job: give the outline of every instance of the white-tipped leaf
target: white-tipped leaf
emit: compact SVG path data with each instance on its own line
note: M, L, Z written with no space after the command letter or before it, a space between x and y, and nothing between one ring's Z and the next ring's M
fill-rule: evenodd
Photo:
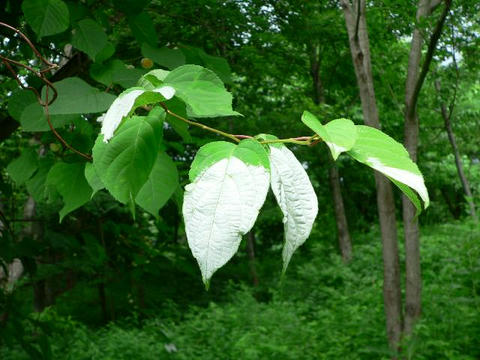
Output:
M103 118L102 123L101 134L103 134L103 141L108 142L112 138L115 131L121 123L122 119L130 113L134 104L136 99L146 91L144 90L136 89L131 91L122 93L114 101Z
M291 258L295 250L304 243L309 236L315 219L318 212L318 201L312 185L304 168L291 151L286 146L270 146L271 187L284 216L285 241L282 255L283 259L283 271L285 272Z
M170 86L164 86L151 90L147 90L139 88L125 91L116 98L105 115L98 119L102 122L101 134L104 135L103 140L106 144L113 136L115 131L121 123L123 118L127 116L134 111L136 107L151 103L154 103L159 101L171 99L175 94L175 89ZM160 96L155 94L160 94ZM140 102L140 97L142 98Z
M358 161L365 164L389 177L412 202L417 209L417 213L421 212L422 208L416 194L418 194L423 201L425 209L429 206L429 195L422 175L416 164L411 160L407 151L402 145L389 136L377 129L366 126L357 125L358 139L348 154Z
M222 159L207 168L197 176L194 181L185 188L183 211L188 242L190 248L199 265L204 283L208 286L209 280L215 271L227 263L236 252L241 241L242 236L251 229L265 200L268 190L270 173L264 166L248 164L234 156Z

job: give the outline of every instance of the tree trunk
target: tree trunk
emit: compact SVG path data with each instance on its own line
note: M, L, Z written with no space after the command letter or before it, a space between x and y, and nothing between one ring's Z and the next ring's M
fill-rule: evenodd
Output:
M456 141L456 140L451 124L451 114L447 110L446 104L442 101L440 104L442 117L444 121L444 126L447 133L448 138L454 154L456 167L458 175L462 185L463 190L468 202L470 215L475 222L478 223L475 206L469 182L464 172L460 154ZM438 93L440 93L440 82L437 80L435 83L435 87Z
M253 286L257 287L259 283L258 276L256 269L255 258L255 249L254 251L255 243L255 234L253 230L253 228L247 235L247 251L249 262L249 266L250 272L252 279Z
M401 338L402 328L402 318L400 274L394 199L391 185L386 177L375 171L375 178L377 193L377 204L379 216L383 249L384 275L384 284L383 288L384 298L384 307L386 318L387 337L391 348L396 351ZM365 0L354 0L352 5L348 0L342 0L341 2L344 13L349 39L349 43L361 99L362 109L365 123L369 126L380 128L380 124L376 102L371 65L370 52L365 10Z
M336 166L334 161L330 158L329 174L330 184L334 206L339 246L343 261L346 263L350 262L352 258L352 248L351 239L348 226L340 184L338 168Z
M421 275L419 233L418 221L416 218L416 208L406 196L402 195L403 214L405 249L406 285L405 294L405 317L404 330L407 335L411 334L414 325L421 313ZM419 28L416 26L413 32L409 58L405 92L405 101L406 105L404 129L404 144L412 160L417 161L418 136L419 130L418 117L416 111L410 111L412 104L412 97L419 75L422 52L423 39ZM417 11L417 22L428 13L429 0L420 0Z
M428 45L428 50L421 68L420 64L422 56L423 38L421 30L418 25L413 30L408 66L405 90L405 111L404 144L412 160L417 162L417 155L419 131L419 122L416 107L421 89L430 65L436 45L439 39L445 19L451 4L451 0L446 0L444 11L433 32ZM405 335L411 335L414 326L421 314L421 288L422 290L420 255L419 227L415 207L407 197L402 195L405 248L406 285L405 294L405 314L404 331ZM419 0L416 16L417 24L424 18L430 15L435 8L441 1Z
M341 189L340 178L338 168L332 158L329 156L329 181L332 198L334 205L334 211L337 229L337 234L339 246L343 261L347 264L352 258L352 246L344 204ZM309 46L310 64L310 73L312 78L313 92L313 100L316 105L325 104L324 88L321 80L320 71L321 55L319 45Z

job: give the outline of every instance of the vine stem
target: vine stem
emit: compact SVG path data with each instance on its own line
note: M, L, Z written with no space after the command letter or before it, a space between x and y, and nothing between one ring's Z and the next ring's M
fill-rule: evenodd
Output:
M243 139L252 139L255 137L248 135L236 135L232 134L213 128L201 123L187 119L169 110L165 103L160 102L161 107L165 110L166 113L190 125L198 127L204 130L212 132L221 135L230 139L238 143ZM317 134L310 136L303 136L291 138L281 139L264 140L260 141L261 144L284 143L292 143L300 145L314 145L322 140Z
M169 114L174 117L190 125L198 127L203 129L223 136L229 138L237 143L241 140L235 136L235 135L227 133L217 129L213 128L201 123L187 119L169 110L167 106L162 102L160 102L160 104L167 114Z
M21 88L32 91L35 95L39 104L44 108L45 115L50 129L56 138L67 148L91 162L93 157L76 149L67 142L55 129L51 121L49 111L49 106L56 100L58 93L54 85L45 77L50 71L58 68L58 65L49 61L44 57L40 53L26 35L16 28L3 22L0 22L0 26L7 28L14 32L24 40L32 50L36 56L45 66L43 69L37 70L30 66L9 58L0 54L0 59L10 72L15 80ZM31 86L25 86L19 78L17 73L11 64L25 69L32 73L45 84L46 94L46 98L44 102L39 91ZM49 89L53 90L53 95L49 101Z

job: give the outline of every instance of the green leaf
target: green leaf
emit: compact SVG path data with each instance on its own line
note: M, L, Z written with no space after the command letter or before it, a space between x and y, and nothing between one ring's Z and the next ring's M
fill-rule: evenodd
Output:
M16 92L9 98L8 105L8 110L11 116L16 120L20 122L23 131L30 131L34 132L41 131L50 131L50 128L48 124L44 109L39 103L35 95L29 90L21 90ZM54 128L58 128L77 119L78 115L51 115L50 119Z
M88 162L85 166L85 177L88 183L92 189L93 190L91 195L92 197L96 194L95 193L102 189L106 188L105 187L93 164L94 163Z
M153 215L157 217L160 209L168 200L179 186L177 169L174 163L166 153L160 152L156 160L152 170L146 182L140 190L135 200L138 205Z
M354 145L357 139L357 130L353 122L347 119L338 119L331 121L325 125L322 125L318 119L314 115L307 111L304 111L302 118L302 122L320 136L330 149L333 159L336 160L341 153L350 150Z
M424 207L427 208L429 204L429 199L428 192L425 186L423 177L416 164L411 160L407 151L402 145L384 133L377 129L371 127L358 125L357 128L358 134L358 138L355 144L348 154L358 161L382 173L393 180L396 185L403 184L416 191L424 203ZM412 201L417 208L418 212L422 211L419 202L412 198L412 193L405 190L405 186L398 186Z
M152 46L156 45L158 41L158 37L152 20L146 12L142 12L137 15L131 16L128 17L128 22L133 35L137 41L141 45L146 43Z
M68 8L64 2L60 0L24 0L22 4L22 8L27 22L39 37L42 37L56 34L65 31L69 25L69 13Z
M152 90L155 88L162 86L164 82L164 80L169 73L170 72L162 69L154 69L147 73L142 76L139 80L137 85L147 90Z
M144 9L150 2L152 0L113 0L115 8L121 11L125 14L129 15L138 13Z
M196 117L200 118L205 117L236 116L241 114L232 110L232 96L225 88L221 80L212 71L197 65L184 65L170 72L165 79L164 85L171 85L176 91L176 96L185 102L187 106L187 114L192 117Z
M172 70L180 66L185 64L185 57L180 49L170 49L166 47L161 48L157 48L150 45L146 43L144 43L141 48L142 55L147 58L149 58L159 65L167 68Z
M38 168L38 156L34 150L26 148L28 149L23 150L20 156L12 161L6 168L7 172L17 185L21 185L31 177L35 172Z
M70 77L55 83L54 84L58 92L58 97L49 107L49 111L51 115L80 114L105 112L109 107L115 99L114 95L105 93L91 86L79 78L74 77ZM42 92L42 96L45 100L45 87ZM52 92L50 89L49 94L49 98L51 100Z
M188 130L189 129L189 125L183 121L167 113L166 122L170 124L176 133L181 136L184 142L188 143L192 142L192 138ZM165 104L169 110L178 115L184 118L188 117L187 116L185 103L174 97L170 100L168 100Z
M80 207L89 201L92 195L92 189L89 185L85 177L85 163L70 163L58 162L49 171L46 181L46 185L53 185L61 196L64 204L63 208L59 211L60 223L67 214Z
M318 201L312 185L306 172L302 164L298 161L294 155L287 147L283 146L269 146L270 150L271 176L271 187L284 216L285 241L282 254L283 260L283 273L285 272L293 254L299 246L303 244L309 236L314 222L318 212Z
M112 43L108 42L107 42L105 46L96 54L95 58L95 62L100 63L101 63L107 60L111 57L112 57L115 52L115 47Z
M91 65L90 70L90 76L97 81L107 86L111 86L113 84L118 84L124 88L128 88L134 86L143 73L141 70L134 68L129 68L121 61L117 59L114 59L104 64L95 63Z
M213 56L206 53L202 49L191 46L182 45L181 50L185 55L186 59L189 64L195 64L203 66L211 70L217 74L224 83L230 84L232 83L230 66L225 58L216 56Z
M125 67L119 69L112 74L112 81L114 84L118 84L124 88L127 88L135 86L139 79L145 72L141 70L136 68L131 68L127 66L123 66Z
M39 102L32 91L28 90L20 90L15 92L14 92L12 96L8 98L8 112L15 120L20 121L23 112L26 106Z
M83 19L76 24L73 31L72 41L72 45L76 48L84 52L93 60L95 60L97 55L107 46L108 38L101 26L97 23L91 19Z
M267 154L263 146L255 140L251 139L241 141L238 145L229 142L221 141L211 142L201 147L197 153L189 171L189 179L193 182L199 174L201 174L204 170L220 160L234 156L247 164L256 166L260 165L270 170L270 165Z
M50 131L50 129L44 109L39 103L35 102L35 103L30 104L25 107L20 118L20 121L23 131L40 132L46 131ZM50 115L50 120L54 128L59 128L78 119L79 115Z
M113 138L109 143L105 143L102 134L98 137L93 149L93 163L97 172L106 188L118 201L129 204L133 210L134 199L147 180L155 163L162 135L162 126L165 115L163 109L157 107L152 110L147 117L134 116L126 119Z
M197 260L202 274L202 278L207 287L213 273L225 264L236 252L240 243L242 236L251 229L265 200L268 190L270 176L268 168L264 167L266 153L262 146L254 140L248 140L243 144L238 145L222 142L210 143L201 148L194 160L190 174L192 183L186 186L183 207L183 212L188 243L193 255Z
M34 175L30 179L26 181L26 185L28 193L37 201L43 201L46 196L46 189L45 184L48 173L53 164L53 160L49 158L40 158L38 162L38 169Z

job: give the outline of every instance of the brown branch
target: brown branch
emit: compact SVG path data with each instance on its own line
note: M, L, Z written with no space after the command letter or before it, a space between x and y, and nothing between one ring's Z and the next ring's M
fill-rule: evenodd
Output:
M441 35L444 24L447 16L450 10L452 0L445 0L445 6L438 22L430 38L427 52L425 60L422 66L421 72L417 81L410 101L409 102L410 105L408 109L408 113L409 117L413 117L415 113L418 100L420 92L432 61L436 46Z
M24 40L32 50L36 56L45 66L44 68L38 71L30 66L4 56L0 54L0 58L21 88L32 91L35 95L40 105L44 107L47 121L52 132L59 141L68 149L90 161L93 160L91 156L80 151L71 146L55 129L51 121L49 111L49 106L54 102L58 95L58 93L52 82L47 79L46 76L51 70L58 68L58 65L47 60L36 48L26 35L25 35L19 30L5 23L0 22L0 26L6 27L14 32ZM38 90L30 86L25 86L19 79L18 74L12 66L12 64L25 69L32 73L44 83L46 87L46 97L44 102ZM53 96L49 102L48 95L49 89L53 89Z

